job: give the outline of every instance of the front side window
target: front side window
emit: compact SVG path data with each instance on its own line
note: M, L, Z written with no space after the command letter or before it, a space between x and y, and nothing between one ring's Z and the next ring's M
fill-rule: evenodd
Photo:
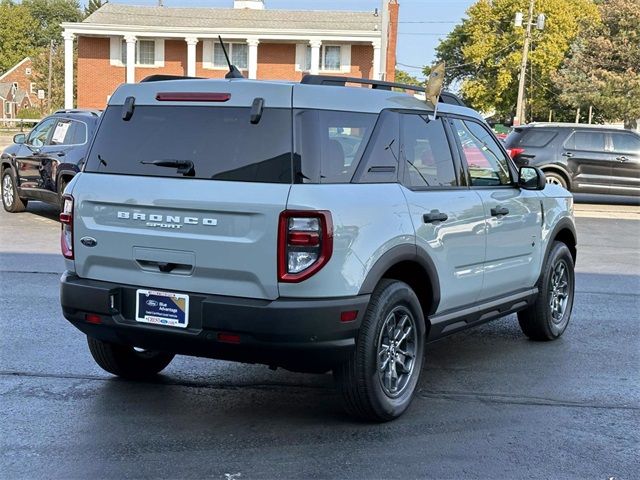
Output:
M58 120L55 125L50 143L53 145L78 145L86 143L86 125L81 122L74 121L63 119L65 120Z
M31 132L27 140L27 144L37 147L41 147L47 144L47 141L52 128L53 128L56 123L56 120L52 118L45 120L35 127Z
M296 151L294 170L296 183L349 183L366 147L378 117L378 114L372 114L323 110L300 110L295 113Z
M508 164L508 160L491 134L477 122L454 119L451 124L459 139L463 157L466 161L472 186L492 186L507 185L511 183L511 177Z
M233 65L240 69L248 69L248 47L246 43L225 43L225 47ZM213 64L215 68L229 68L222 47L218 42L214 43L213 57Z
M426 116L414 114L403 114L401 124L401 156L404 162L404 183L410 187L444 187L453 186L457 184L453 160L441 119L431 120Z
M611 133L613 151L620 153L636 153L640 154L640 137L632 134L626 133Z

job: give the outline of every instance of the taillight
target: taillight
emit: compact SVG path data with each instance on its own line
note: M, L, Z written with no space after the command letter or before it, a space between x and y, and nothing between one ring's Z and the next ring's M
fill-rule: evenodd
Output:
M526 150L523 148L508 148L507 151L511 158L514 159L519 155L523 153Z
M280 281L294 283L307 279L323 267L331 258L333 247L333 227L331 214L327 211L293 211L285 210L280 214L279 223L278 250L278 276Z
M73 211L74 201L72 196L68 195L63 195L63 208L59 217L61 225L61 248L63 256L68 259L74 259L73 244Z

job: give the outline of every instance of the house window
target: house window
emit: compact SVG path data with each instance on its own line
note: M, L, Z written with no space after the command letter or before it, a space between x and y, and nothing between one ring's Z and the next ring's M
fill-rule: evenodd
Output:
M136 42L136 65L155 65L155 56L156 44L154 40L140 40ZM127 61L127 54L126 41L122 39L121 46L121 62L126 65Z
M225 47L229 55L231 62L239 69L248 69L248 47L246 43L225 43ZM213 60L213 64L214 68L228 68L225 56L222 48L219 43L214 43Z
M25 69L25 75L27 75L27 76L31 75L32 71L32 69L28 67L26 68Z
M36 94L37 92L36 83L34 82L30 82L30 93L32 94Z
M137 54L138 56L137 63L143 65L155 65L155 41L142 40L142 41L137 42L138 50Z
M320 55L318 68L322 71L340 71L342 66L341 61L342 55L341 46L333 45L322 45L320 51ZM312 50L311 46L307 45L306 49L305 70L311 70L311 62Z
M11 102L7 101L4 103L5 109L5 116L11 116L12 111L11 106Z

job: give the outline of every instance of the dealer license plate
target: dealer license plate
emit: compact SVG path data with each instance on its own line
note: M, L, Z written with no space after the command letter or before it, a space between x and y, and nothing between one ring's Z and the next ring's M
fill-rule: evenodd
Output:
M184 294L138 289L136 296L136 321L146 323L182 328L186 328L188 324L189 296Z

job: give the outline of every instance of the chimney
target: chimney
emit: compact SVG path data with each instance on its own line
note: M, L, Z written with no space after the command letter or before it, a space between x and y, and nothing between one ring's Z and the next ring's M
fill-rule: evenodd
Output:
M386 22L386 29L383 29L383 35L385 35L386 45L386 52L382 51L386 56L386 72L385 79L392 82L395 81L396 51L397 47L398 20L399 16L399 5L398 0L383 0L383 2L387 2L385 5L385 9L386 19L383 15L383 22Z
M248 9L261 10L265 9L264 0L234 0L234 9Z

